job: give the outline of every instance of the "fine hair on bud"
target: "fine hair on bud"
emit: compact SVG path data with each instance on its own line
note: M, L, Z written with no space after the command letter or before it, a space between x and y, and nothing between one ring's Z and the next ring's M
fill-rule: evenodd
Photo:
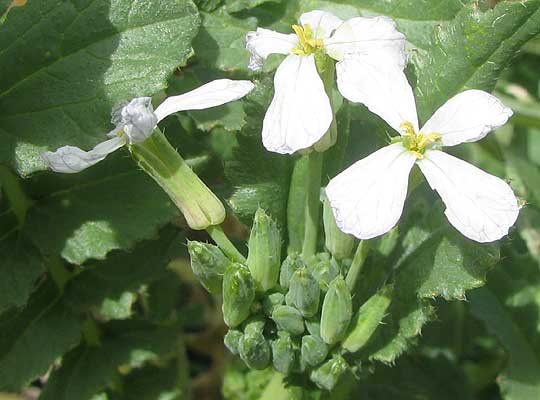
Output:
M223 305L222 305L224 321L229 327L233 328L239 325L248 318L252 304L255 298L255 292L254 283L249 270L246 266L238 263L233 263L226 268L223 280Z

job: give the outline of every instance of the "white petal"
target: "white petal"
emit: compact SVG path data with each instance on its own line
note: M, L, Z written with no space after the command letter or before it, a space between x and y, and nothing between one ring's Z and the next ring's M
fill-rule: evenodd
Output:
M256 70L262 67L263 63L270 54L289 54L292 49L299 43L296 34L283 34L267 29L261 28L257 28L257 30L248 32L246 36L246 49L251 53L250 62L248 67L253 70Z
M431 187L439 193L446 206L445 214L451 224L467 237L478 242L491 242L499 239L506 235L509 229L515 222L519 213L518 201L509 185L501 179L485 172L469 163L437 150L427 151L424 159L418 161L419 166L426 177Z
M310 147L320 139L329 128L333 117L331 106L322 81L317 71L313 55L305 56L289 55L277 69L274 79L275 93L264 119L262 137L264 146L270 151L285 154L291 154L298 150Z
M407 120L412 123L416 131L418 130L418 120L413 92L402 69L388 63L378 61L376 57L370 56L347 57L336 65L338 88L342 95L350 101L364 104L374 113L378 115L397 131L401 132L400 125Z
M407 192L409 174L415 162L416 157L404 149L400 142L385 147L373 153L369 156L357 162L331 180L326 190L338 227L346 233L351 234L360 239L369 239L384 234L396 225L402 213Z
M390 18L383 16L376 17L358 17L352 18L344 22L335 32L331 38L325 40L326 52L333 58L337 60L341 60L347 55L355 54L364 55L377 54L377 58L397 66L403 69L406 63L406 59L405 46L406 40L405 36L396 29L395 22Z
M218 106L240 99L249 93L254 87L252 82L244 80L237 80L222 79L215 80L189 92L180 95L169 97L162 103L157 108L155 112L158 118L158 122L162 120L169 115L179 111L205 109Z
M150 97L141 97L132 99L129 103L122 105L113 111L112 116L112 122L126 134L130 143L137 143L142 142L148 138L152 133L157 124L157 117L153 110ZM117 133L113 131L113 134ZM109 137L113 137L111 134Z
M513 113L511 109L507 107L498 99L494 96L486 92L478 90L468 90L457 95L446 102L443 106L438 109L421 130L424 133L436 132L442 135L442 144L445 146L451 146L465 142L473 142L482 139L492 130L505 124Z
M313 10L315 11L308 12L301 15L299 19L301 25L304 26L307 24L309 24L313 32L314 37L317 38L324 39L330 37L331 35L343 22L340 18L328 12L317 10Z
M54 171L64 173L77 173L97 163L105 158L109 154L126 144L126 136L110 139L97 145L91 151L85 151L73 146L64 146L58 149L54 152L46 152L41 155L42 160Z

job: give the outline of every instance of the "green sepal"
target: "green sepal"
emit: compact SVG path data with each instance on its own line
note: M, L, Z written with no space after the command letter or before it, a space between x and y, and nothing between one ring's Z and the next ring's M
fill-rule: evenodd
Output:
M281 266L279 280L280 286L284 289L288 289L289 287L290 280L294 272L305 265L301 256L297 253L290 253L287 257L283 262Z
M277 283L280 271L281 253L281 239L279 230L276 224L263 210L259 208L255 215L254 221L249 240L249 251L247 263L252 275L258 290L264 292L273 288Z
M223 276L227 267L231 262L216 245L194 241L188 241L188 251L190 255L191 265L192 270L202 284L210 293L215 294L221 293Z
M352 301L351 294L344 280L340 275L331 282L323 302L321 318L321 338L327 343L332 345L340 341L346 333L352 317Z
M306 319L305 322L306 328L310 335L316 336L320 337L320 320L316 317L312 317L314 318Z
M273 360L273 365L275 369L285 375L287 375L293 370L297 357L296 351L291 337L289 333L284 331L278 331L278 338L272 341L271 344Z
M193 229L198 230L206 229L208 226L221 224L224 220L226 215L225 209L222 203L216 196L192 170L170 143L162 132L157 127L146 141L128 146L130 152L137 163L168 195L184 216L188 225Z
M340 267L336 260L330 257L330 255L326 253L320 253L310 260L308 264L308 269L319 284L320 288L324 291L326 291L331 281L337 277L340 273Z
M253 369L260 370L267 368L269 366L271 359L271 351L269 343L261 333L253 333L249 334L245 334L240 338L238 348L239 354L241 358L246 364L249 367Z
M329 391L333 390L336 385L343 374L347 371L349 367L345 359L341 355L337 355L318 368L312 371L310 375L311 381L315 383L319 388L324 389Z
M296 308L286 305L282 305L275 308L272 314L272 318L278 327L278 329L288 332L292 335L301 335L305 329L304 325L304 321L300 312Z
M262 302L262 309L264 314L269 317L271 316L273 311L275 307L283 304L284 302L284 297L285 297L282 293L278 292L274 292L266 296L265 297Z
M325 246L335 259L342 260L351 256L356 241L354 237L343 232L337 226L334 215L327 198L325 196L323 203L323 220L325 236Z
M242 339L243 334L240 330L231 329L225 334L224 339L224 343L226 347L232 354L237 355L239 354L239 344L241 337Z
M254 334L263 334L264 329L266 321L266 320L263 316L259 314L251 317L245 321L243 325L244 329L243 330L245 335Z
M291 300L295 308L299 310L304 317L309 318L315 315L319 311L320 297L320 289L317 281L305 267L303 267L295 271L290 280L289 291Z
M222 305L224 321L229 327L233 328L241 324L249 316L251 307L255 297L255 289L253 280L249 270L246 266L237 263L233 263L226 268L223 281L223 305Z
M373 335L378 327L381 323L391 302L392 290L392 286L386 286L370 298L360 307L353 320L350 328L345 338L342 343L342 347L349 352L356 352L365 346Z
M329 348L327 344L318 336L311 335L307 335L302 337L301 349L301 364L310 366L315 367L323 362L326 358L328 354Z

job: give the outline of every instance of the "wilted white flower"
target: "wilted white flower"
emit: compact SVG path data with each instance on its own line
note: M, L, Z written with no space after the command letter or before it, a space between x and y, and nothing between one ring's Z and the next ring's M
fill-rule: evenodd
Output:
M368 18L357 17L344 21L328 12L316 10L300 15L299 24L292 27L296 34L284 34L261 28L248 33L246 39L246 46L251 55L249 67L253 69L259 69L267 57L273 53L288 55L277 69L274 80L275 94L264 118L262 135L263 143L268 150L284 154L290 154L313 145L322 138L329 128L333 117L331 105L322 80L317 70L315 59L316 55L327 55L337 61L337 77L340 91L347 99L347 92L342 90L358 73L376 81L388 79L379 69L379 65L388 64L403 69L406 61L404 35L397 31L393 20L384 16ZM352 59L355 63L354 71L349 65Z
M154 111L149 97L136 98L114 110L112 114L112 122L116 127L107 135L110 139L96 145L92 150L86 151L73 146L64 146L53 152L46 152L41 155L43 160L53 171L65 173L77 173L93 165L102 160L109 154L127 144L133 144L143 142L150 136L157 125L157 123L169 115L179 111L205 109L221 105L242 98L253 89L254 85L249 81L237 81L225 79L213 81L189 92L181 95L169 97Z
M348 94L387 121L401 136L393 139L393 143L357 162L331 180L325 190L340 229L361 239L368 239L384 234L396 225L402 213L407 192L408 178L411 170L416 163L432 188L438 192L446 206L445 214L451 224L467 237L478 242L489 242L497 240L505 236L518 217L520 207L517 199L509 185L504 181L468 163L441 151L442 147L480 140L492 130L506 123L513 112L494 96L479 90L468 90L453 97L434 113L422 129L418 129L418 121L413 93L401 70L385 68L391 79L387 83L371 82L366 78L357 75L358 81L354 88L378 85L379 91L364 91L352 89Z

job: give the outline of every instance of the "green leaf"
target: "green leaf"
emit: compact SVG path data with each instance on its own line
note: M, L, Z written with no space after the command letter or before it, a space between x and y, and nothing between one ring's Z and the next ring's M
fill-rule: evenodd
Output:
M175 352L179 333L176 329L155 327L148 324L135 324L131 322L125 322L102 327L105 329L105 335L99 346L81 345L64 356L61 367L54 371L40 397L41 400L88 400L103 390L119 378L119 369L123 370L140 367L151 361L157 361L163 356Z
M226 2L226 8L228 12L233 13L240 12L249 9L257 7L265 3L282 3L284 0L230 0Z
M262 208L277 222L280 227L284 227L285 222L288 193L290 166L288 158L265 150L261 142L262 121L271 97L271 79L265 79L257 83L256 87L244 103L247 115L247 124L237 137L239 145L233 149L233 158L225 163L225 173L233 188L228 200L228 204L243 223L250 226L254 215L258 208Z
M540 272L536 263L527 258L514 258L514 262L510 261L505 264L503 268L499 268L490 273L489 286L471 292L469 305L473 315L484 323L490 333L497 337L508 353L508 363L506 369L497 381L501 385L504 400L526 400L540 397L540 330L538 326L538 309L540 305Z
M34 202L28 213L24 231L45 254L59 254L70 263L81 264L90 259L103 259L111 250L132 248L138 240L153 238L160 228L172 219L179 212L164 192L145 174L136 168L134 164L122 151L109 159L79 174L67 175L49 173L37 175L28 182L27 191Z
M0 134L3 144L0 153L0 162L7 163L23 176L46 167L38 155L45 150L55 149L66 144L89 148L105 139L105 134L112 129L109 121L112 106L136 96L151 95L165 87L167 78L174 68L184 64L191 51L191 41L198 29L199 19L196 7L191 0L150 0L142 3L134 0L80 1L43 0L30 2L23 8L13 10L4 24L0 26L0 74L3 78L0 84Z
M85 269L67 283L64 289L64 296L66 303L76 311L82 313L92 309L96 310L105 317L117 319L128 318L131 314L131 305L135 301L138 291L142 290L142 286L150 284L168 275L167 265L171 256L170 250L171 246L179 246L182 241L173 229L165 229L160 235L158 240L141 242L131 253L117 251L113 253L104 261L87 263Z
M418 79L416 87L416 97L420 120L426 121L438 107L455 94L468 89L492 90L498 77L519 50L527 41L540 32L540 0L515 1L502 1L492 9L482 12L477 5L473 4L463 8L454 20L435 28L428 53L419 54L413 58L415 69L414 73Z
M11 309L0 315L0 330L2 334L0 338L0 389L15 390L28 383L39 375L44 374L52 363L59 357L79 342L81 333L79 322L64 304L55 286L50 281L46 281L41 286L31 297L26 307L21 310Z

